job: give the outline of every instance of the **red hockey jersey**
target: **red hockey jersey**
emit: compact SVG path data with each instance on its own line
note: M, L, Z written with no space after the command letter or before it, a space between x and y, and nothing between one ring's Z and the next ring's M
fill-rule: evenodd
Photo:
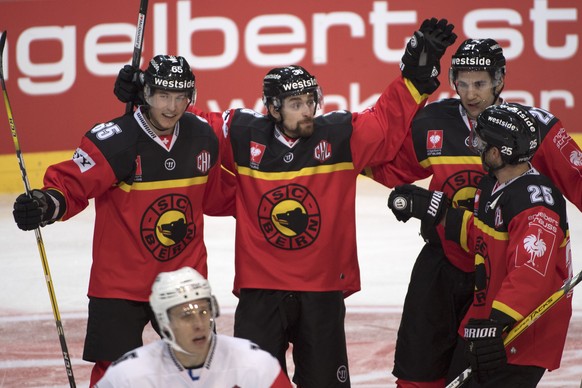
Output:
M400 147L410 127L413 116L424 104L425 98L414 98L405 81L400 77L387 88L373 107L359 113L336 111L315 118L315 131L311 137L298 139L291 147L269 118L249 109L228 110L222 117L215 114L205 115L214 127L223 128L229 147L224 153L223 164L235 173L237 182L236 196L235 295L242 288L250 288L307 291L343 291L346 296L361 289L356 244L355 215L355 197L357 177L364 167L390 161Z
M93 256L88 295L103 298L117 298L147 302L156 275L162 271L171 271L190 265L203 275L207 275L206 250L203 240L203 214L220 215L231 214L234 190L221 186L220 173L219 140L212 129L205 121L187 112L179 121L169 145L167 145L150 129L139 108L133 115L125 115L110 122L99 124L85 134L72 159L49 167L44 178L44 189L55 189L62 193L66 202L66 212L61 220L67 220L87 207L89 199L95 198L96 215L93 245Z
M550 180L532 168L526 173L500 186L496 180L488 176L482 179L475 197L475 215L468 211L449 211L446 221L446 237L460 244L463 249L474 257L475 275L475 290L473 302L460 326L459 333L463 337L464 327L470 318L489 318L492 308L501 311L519 322L536 308L573 276L565 200L560 192ZM559 367L572 310L572 292L536 321L507 347L507 357L510 364L539 366L551 370Z
M469 138L471 123L458 99L446 99L429 104L417 114L412 123L412 130L394 160L384 165L366 169L366 175L388 187L413 182L430 177L429 189L443 191L451 200L454 207L472 209L476 187L485 174L481 164L481 159L469 147ZM567 133L560 120L547 111L530 106L529 111L538 121L541 130L542 142L532 161L535 168L551 179L566 197L582 211L582 152L577 144ZM443 228L439 226L437 231L446 256L453 265L466 272L473 271L472 259L455 244L445 241Z

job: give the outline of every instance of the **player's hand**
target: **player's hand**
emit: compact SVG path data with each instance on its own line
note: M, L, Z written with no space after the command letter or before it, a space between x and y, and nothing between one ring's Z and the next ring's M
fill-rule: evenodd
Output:
M437 191L430 191L414 185L402 185L394 188L389 197L388 202L388 207L392 210L398 221L406 222L412 217L419 219L425 222L429 225L437 225L446 213L446 211L449 206L449 200L443 192Z
M17 197L13 207L13 214L15 222L20 229L25 231L37 229L40 226L44 226L49 223L47 214L53 214L55 210L55 205L53 201L45 191L35 189L30 192L30 196L24 193Z
M455 43L457 36L453 31L454 25L448 23L447 19L442 19L438 20L434 18L424 20L419 30L423 34L425 43L426 43L427 56L434 56L436 60L440 60L444 54L447 48ZM419 65L423 65L421 62Z
M469 319L464 331L464 337L467 342L466 347L466 355L470 363L473 376L480 383L484 382L500 368L507 364L507 358L502 336L503 332L503 325L496 321L488 319Z
M122 102L127 103L131 102L137 105L143 105L144 101L143 100L142 93L143 87L140 75L141 71L129 65L125 65L119 72L114 87L114 95Z
M407 44L402 60L401 67L402 75L410 80L421 94L430 94L434 92L440 84L437 77L440 73L440 60L448 47L454 43L457 37L453 32L454 26L445 19L438 20L434 18L424 20L420 27L413 35Z

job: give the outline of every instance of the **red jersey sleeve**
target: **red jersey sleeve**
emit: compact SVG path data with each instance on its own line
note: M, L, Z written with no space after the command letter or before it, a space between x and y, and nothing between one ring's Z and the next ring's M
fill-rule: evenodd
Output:
M532 160L534 167L542 173L550 178L553 183L557 186L567 199L571 202L582 212L582 152L579 146L571 137L563 126L559 119L551 128L541 143ZM538 109L537 111L545 112Z
M390 162L375 166L365 168L365 175L386 186L392 188L398 185L412 183L427 178L432 175L432 171L421 166L418 161L416 155L412 138L412 132L409 132L403 142L402 146L398 152L396 157Z
M420 95L408 80L398 76L383 92L374 106L359 113L354 113L352 118L353 130L351 141L352 154L355 167L361 171L367 166L372 166L391 161L396 155L410 131L412 120L417 112L425 105L428 95Z
M65 198L66 206L66 210L61 220L66 220L81 212L88 206L88 200L96 197L103 193L113 185L117 183L117 179L113 170L99 149L87 137L83 137L80 145L75 152L72 159L48 167L44 177L44 185L43 190L52 189L59 191Z

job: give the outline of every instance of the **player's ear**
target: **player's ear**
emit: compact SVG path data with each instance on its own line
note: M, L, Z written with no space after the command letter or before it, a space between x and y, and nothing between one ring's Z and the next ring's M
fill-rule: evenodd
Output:
M268 107L269 112L271 116L272 116L278 121L281 119L280 110L276 108L275 107L273 104L269 104Z

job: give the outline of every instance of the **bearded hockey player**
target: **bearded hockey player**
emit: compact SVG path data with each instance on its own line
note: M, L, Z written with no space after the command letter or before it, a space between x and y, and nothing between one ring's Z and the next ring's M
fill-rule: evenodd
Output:
M572 277L572 267L565 199L551 180L537 171L530 162L541 142L540 126L528 108L518 104L502 104L488 107L478 116L471 143L480 155L484 169L488 173L478 185L473 209L450 208L444 194L410 185L396 187L389 197L389 206L399 220L405 221L412 217L422 219L424 223L437 224L443 220L446 238L474 257L475 279L473 301L459 328L459 338L448 377L450 381L470 366L473 373L468 387L536 387L546 370L553 370L559 368L572 309L571 293L561 300L550 310L538 319L505 349L503 338L515 324L523 319Z

